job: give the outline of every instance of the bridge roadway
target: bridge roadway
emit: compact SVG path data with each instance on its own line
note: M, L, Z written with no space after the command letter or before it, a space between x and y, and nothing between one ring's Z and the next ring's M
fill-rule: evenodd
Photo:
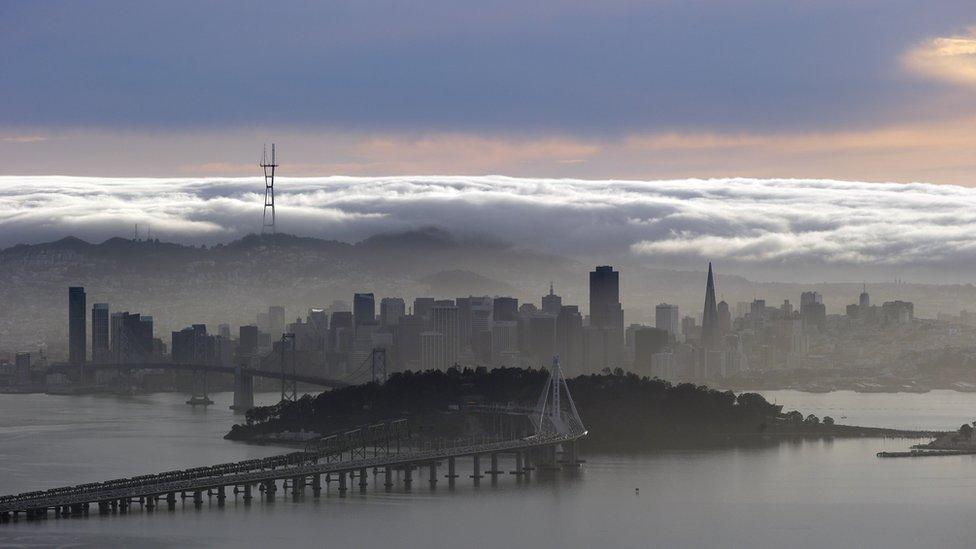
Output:
M412 438L405 420L378 424L310 441L304 450L265 458L151 475L0 497L0 521L6 522L24 512L28 520L47 517L49 510L54 510L55 516L87 514L90 503L97 503L100 514L116 510L124 513L134 500L151 510L163 497L172 510L178 493L182 497L191 492L195 506L201 505L203 492L209 495L216 489L219 505L224 503L227 487L233 487L234 494L242 492L245 504L250 503L253 486L258 484L268 497L273 497L277 480L291 481L292 490L296 495L310 485L317 497L321 488L321 476L325 474L327 483L337 474L340 492L346 491L346 476L359 478L360 488L365 491L367 469L383 469L386 487L392 487L392 470L404 470L404 485L411 485L413 468L429 466L431 486L437 482L437 466L444 460L448 461L448 481L452 487L456 479L455 458L472 456L474 484L483 477L479 457L489 455L491 468L483 473L495 480L499 473L497 458L499 454L515 454L517 475L528 474L530 460L555 468L558 463L578 466L576 442L587 434L581 424L573 422L567 433L548 429L528 436L503 439L419 440ZM557 449L563 447L563 462L557 462Z
M242 369L238 367L203 364L158 362L160 363L86 363L83 367L85 371L106 370L133 370L137 369L144 370L150 369L221 373L235 375L241 372L248 376L281 379L283 375L281 371L254 369ZM351 384L344 381L318 376L284 372L285 380L332 388L341 388ZM79 366L74 364L56 363L48 367L48 373L73 373L78 371Z

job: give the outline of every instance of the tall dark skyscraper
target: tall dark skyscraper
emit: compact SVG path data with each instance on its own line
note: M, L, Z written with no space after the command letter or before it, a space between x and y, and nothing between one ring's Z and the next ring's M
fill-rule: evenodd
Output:
M709 266L706 285L706 293L702 321L702 345L704 349L709 350L717 349L719 340L719 319L715 295L715 291L712 266L709 262Z
M623 358L624 332L624 313L619 300L619 273L610 266L599 266L589 273L590 291L590 338L594 343L598 339L603 339L599 345L591 345L586 360L588 367L599 369L620 365Z
M92 317L91 321L92 327L92 360L96 362L106 362L110 360L109 319L109 305L106 303L95 303L92 308Z
M590 306L590 322L592 326L603 328L619 328L623 334L623 321L621 307L619 300L619 272L613 270L612 266L598 266L589 274Z
M87 353L86 342L86 315L87 311L86 298L86 294L83 287L69 287L68 291L69 319L69 362L73 364L81 364L85 362Z
M375 304L375 298L373 293L357 293L354 295L353 310L354 323L357 327L366 324L370 324L374 322L376 313Z

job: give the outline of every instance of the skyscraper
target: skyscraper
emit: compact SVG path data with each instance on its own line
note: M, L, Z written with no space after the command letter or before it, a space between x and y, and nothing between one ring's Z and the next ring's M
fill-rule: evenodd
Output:
M556 318L556 352L560 358L560 364L564 371L572 375L577 375L583 372L583 320L577 306L566 306L561 307L560 311Z
M376 313L375 308L375 298L373 293L357 293L354 295L353 310L354 321L356 327L374 322Z
M617 318L620 309L619 296L619 272L613 270L612 266L598 266L589 275L590 309L590 322L592 326L604 328L617 326L618 319L621 335L623 331L623 323L622 314Z
M665 303L660 303L655 308L655 326L660 329L666 330L670 334L671 338L676 338L680 333L680 323L679 306Z
M434 306L435 300L431 297L418 297L414 299L413 310L413 314L429 320L431 312Z
M442 334L441 352L442 356L438 361L442 368L448 368L452 366L456 363L459 349L458 310L456 306L452 305L437 305L432 309L433 331Z
M707 350L718 349L719 335L718 316L712 267L710 262L709 266L706 285L706 293L702 321L702 347Z
M548 295L542 297L542 309L544 313L554 316L558 315L562 306L562 298L554 293L554 288L551 282Z
M864 314L869 307L870 309L870 297L866 289L866 284L865 284L859 296L859 307L862 311Z
M85 362L87 354L86 343L86 294L83 287L69 287L68 292L69 309L68 313L69 319L69 357L68 359L70 364L81 364Z
M393 326L398 324L400 317L404 316L406 312L405 301L401 298L386 297L381 300L380 307L380 317L382 326Z
M518 317L518 299L510 297L495 297L492 302L493 310L493 321L498 322L516 321Z
M92 310L92 360L95 362L106 362L110 360L109 317L109 305L106 303L94 303Z
M589 274L590 306L590 328L602 331L603 342L602 346L603 356L594 362L594 357L598 357L596 350L602 347L597 345L590 346L587 356L588 367L599 369L610 366L620 366L623 358L624 328L624 313L619 300L619 272L613 270L612 266L598 266ZM589 339L594 340L592 334Z
M268 312L268 329L273 341L281 338L285 329L285 309L281 306L270 306Z
M717 308L718 327L719 337L723 338L731 332L732 322L731 312L728 303L723 300L718 303Z

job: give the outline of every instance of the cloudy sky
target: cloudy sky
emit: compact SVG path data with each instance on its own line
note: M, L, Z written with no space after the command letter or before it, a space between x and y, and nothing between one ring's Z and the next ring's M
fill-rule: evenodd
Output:
M294 232L349 237L374 229L433 220L448 227L510 214L512 223L476 228L514 238L517 227L554 250L618 248L635 257L696 258L734 253L741 262L766 263L976 265L964 237L971 229L969 186L976 185L976 8L972 0L757 0L457 1L255 2L0 2L0 146L3 243L49 238L69 229L93 236L124 234L132 219L150 219L162 234L211 240L248 231L261 183L253 178L263 142L279 143L283 175L318 177L280 181L284 218ZM573 229L575 244L534 226L538 220ZM596 224L573 228L573 212ZM493 173L524 179L470 178ZM25 175L89 177L27 179Z

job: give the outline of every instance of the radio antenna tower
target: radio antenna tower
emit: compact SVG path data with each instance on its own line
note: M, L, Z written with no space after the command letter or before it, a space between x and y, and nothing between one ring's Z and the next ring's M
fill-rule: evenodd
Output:
M270 163L268 163L266 145L264 150L260 166L263 168L266 187L263 219L262 234L270 233L276 234L275 219L274 188L274 183L275 169L279 166L276 162L276 146L272 143L272 151Z

